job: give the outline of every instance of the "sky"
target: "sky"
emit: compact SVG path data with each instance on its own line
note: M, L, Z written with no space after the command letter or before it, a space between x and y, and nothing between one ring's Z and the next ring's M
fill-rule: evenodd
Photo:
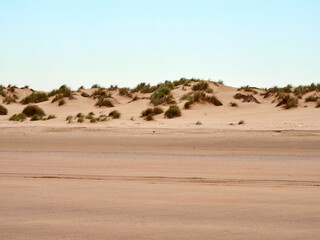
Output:
M82 85L89 87L96 83L106 87L113 85L133 87L141 82L155 84L168 80L176 80L182 77L218 80L223 80L225 84L237 87L247 85L261 87L307 84L320 81L320 0L314 0L187 0L89 0L0 0L0 84L14 84L21 87L27 85L38 90L50 90L64 84L76 89Z

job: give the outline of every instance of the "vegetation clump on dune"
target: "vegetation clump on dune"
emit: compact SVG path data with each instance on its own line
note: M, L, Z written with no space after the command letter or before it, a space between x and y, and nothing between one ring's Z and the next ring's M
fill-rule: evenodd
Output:
M305 102L316 102L318 99L318 97L313 95L311 95L305 98Z
M131 98L132 98L132 94L130 93L130 89L128 88L119 88L119 95L124 96Z
M5 91L4 93L4 88L1 84L0 86L0 96L5 97L6 95Z
M25 120L26 118L26 116L22 113L18 114L15 114L8 119L11 121L17 121L21 122Z
M42 116L42 117L46 115L42 109L36 105L30 105L26 106L23 110L22 113L28 117L31 117L35 115Z
M280 100L278 104L277 103L276 107L281 106L285 109L287 109L296 108L298 105L298 98L294 97L289 94L283 94L279 96L279 100Z
M30 94L30 95L26 97L21 100L21 104L38 103L43 102L48 100L48 95L45 93L34 93Z
M156 107L152 108L147 108L146 110L142 111L141 117L145 117L145 120L149 121L154 119L153 117L156 115L158 115L162 113L163 113L163 109L160 107Z
M96 102L95 106L101 107L105 106L106 107L114 107L114 106L111 101L101 96L102 97L99 97L97 102Z
M4 106L0 105L0 115L7 115L8 111Z
M175 102L173 98L170 93L174 86L173 85L171 82L167 81L159 86L150 97L150 102L154 105L156 106L165 103L170 104L174 104Z
M194 91L198 91L205 90L205 91L209 89L210 89L209 86L210 85L206 82L203 81L199 82L197 84L193 85L192 90Z
M176 105L171 105L167 111L165 113L165 117L170 118L168 119L179 117L181 116L181 112L180 108Z
M223 105L214 95L210 94L208 95L205 91L201 90L203 91L197 91L186 94L180 99L183 100L188 100L184 105L185 110L190 108L192 104L197 103L203 103L207 102L212 104L216 106L220 106Z
M233 107L237 107L239 105L235 102L230 102L230 106Z
M112 119L116 119L120 118L121 114L121 113L116 110L114 110L110 112L108 116L114 118Z
M149 84L147 84L143 82L143 83L138 84L133 90L132 88L132 93L138 92L145 93L150 93L154 92L157 88L157 86L152 86Z
M72 94L72 90L68 87L65 85L61 85L59 89L52 90L48 95L49 97L54 96L56 96L52 99L52 103L59 101L59 106L63 105L64 104L63 102L65 101L60 101L67 97L70 99L72 99L74 98Z

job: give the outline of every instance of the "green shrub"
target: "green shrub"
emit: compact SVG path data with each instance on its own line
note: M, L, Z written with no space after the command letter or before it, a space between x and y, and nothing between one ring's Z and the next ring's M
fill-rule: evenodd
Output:
M196 125L202 125L202 124L199 120L198 122L197 120Z
M171 89L173 88L173 84L171 82L167 82L165 83L160 85L154 92L150 97L150 101L154 106L159 105L164 103L168 103L170 104L173 100L171 96L170 95Z
M164 112L162 108L160 107L154 107L153 110L153 115L158 115Z
M53 103L59 100L63 99L63 95L62 94L59 94L55 95L55 96L52 100L51 102Z
M30 120L31 121L35 121L42 120L42 116L36 114L32 116Z
M36 105L29 105L24 108L22 113L28 117L33 117L31 116L37 115L42 117L46 115L42 109Z
M119 95L124 96L126 96L132 98L132 94L128 91L131 91L127 88L120 88L119 91Z
M77 121L77 122L82 123L84 122L84 117L79 117Z
M59 100L64 97L67 97L72 98L72 90L68 87L65 85L61 85L59 89L55 89L51 91L48 95L49 97L53 96L60 95L60 99L58 96L57 99L55 101Z
M281 106L285 109L287 109L294 108L298 106L298 99L295 97L290 96L290 94L280 94L279 96L280 102L276 105L278 106L276 107Z
M58 106L61 106L65 104L65 100L64 99L60 99L62 100L59 100Z
M94 86L93 84L91 88L100 88L102 87L98 84L94 84Z
M90 121L90 123L96 123L97 122L96 118L91 118Z
M114 106L111 101L108 101L110 100L103 98L105 97L99 97L99 98L96 104L94 105L100 107L104 106L109 107L114 107Z
M7 110L4 106L0 105L0 115L7 115L8 111Z
M114 118L112 119L116 119L120 118L121 114L121 113L116 110L114 110L110 112L108 116Z
M193 84L192 90L195 91L207 90L209 88L209 84L207 82L203 82L203 81L198 83L194 85Z
M193 103L192 101L187 101L184 105L185 110L186 109L190 109L190 108Z
M154 120L153 115L152 114L148 114L145 119L146 121L150 121Z
M43 102L48 100L48 98L47 94L43 93L33 93L23 99L21 101L22 104L36 103Z
M158 88L154 86L151 87L150 84L147 84L143 82L143 83L138 84L134 89L132 89L133 94L135 92L147 93L151 93L153 92Z
M309 96L305 98L305 102L316 102L318 99L319 98L313 95L312 95L310 96Z
M25 120L26 118L26 116L22 113L18 114L15 114L11 117L8 119L11 121L20 121L21 122Z
M233 107L237 107L239 105L235 102L230 102L230 105Z
M84 118L84 115L81 113L79 113L75 116L78 118Z
M92 119L95 114L92 112L88 113L88 115L84 118L88 119Z
M216 97L212 95L213 96L207 96L205 97L205 101L206 101L215 105L216 106L221 106L223 105Z
M153 109L151 108L147 108L146 110L142 111L142 112L141 116L144 117L148 116L149 114L153 114Z
M66 117L66 121L68 121L68 123L71 123L73 119L73 117L74 116L70 115Z
M177 117L180 117L181 116L181 112L179 107L176 105L171 105L167 111L165 113L165 117L169 118L169 119Z
M47 118L47 120L55 119L57 117L54 115L49 115Z

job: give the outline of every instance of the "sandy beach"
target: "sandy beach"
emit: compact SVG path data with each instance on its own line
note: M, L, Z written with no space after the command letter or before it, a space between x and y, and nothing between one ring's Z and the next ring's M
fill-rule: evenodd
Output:
M156 129L144 128L103 128L91 125L87 127L59 127L49 126L37 127L27 126L1 127L0 145L1 159L0 187L1 191L0 206L0 239L318 239L320 232L318 227L320 223L320 168L319 131L272 131L250 130L179 129L169 128Z

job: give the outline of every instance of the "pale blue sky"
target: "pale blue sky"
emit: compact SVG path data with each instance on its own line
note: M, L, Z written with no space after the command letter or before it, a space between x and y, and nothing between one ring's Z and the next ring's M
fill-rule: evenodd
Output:
M163 0L159 1L141 0L119 0L115 1L97 0L0 0L0 84L15 84L19 86L28 85L36 89L49 90L65 83L75 89L81 85L89 87L96 82L106 87L113 83L122 86L134 86L140 82L158 83L167 80L174 80L183 77L192 77L216 80L222 79L228 85L239 86L248 84L260 87L281 86L290 83L296 85L320 81L320 0L242 0L207 0Z

